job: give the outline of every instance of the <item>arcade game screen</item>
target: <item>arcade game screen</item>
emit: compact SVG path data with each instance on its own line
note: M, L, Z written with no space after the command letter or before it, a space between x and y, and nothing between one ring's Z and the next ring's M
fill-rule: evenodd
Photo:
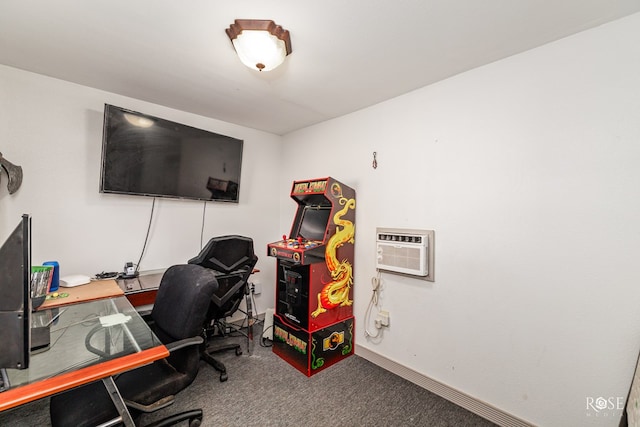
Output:
M294 238L301 237L306 240L312 240L323 241L329 218L331 211L331 207L317 207L305 206L300 225Z

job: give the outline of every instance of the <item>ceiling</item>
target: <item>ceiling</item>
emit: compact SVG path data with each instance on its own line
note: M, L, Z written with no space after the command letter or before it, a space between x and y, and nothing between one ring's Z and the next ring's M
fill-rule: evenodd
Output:
M640 11L640 0L326 0L319 1L285 0L245 0L227 1L201 0L0 0L0 64L22 69L181 110L280 135L358 110L457 74L630 14ZM253 71L240 63L225 30L236 19L271 19L291 32L293 52L281 67L269 72Z

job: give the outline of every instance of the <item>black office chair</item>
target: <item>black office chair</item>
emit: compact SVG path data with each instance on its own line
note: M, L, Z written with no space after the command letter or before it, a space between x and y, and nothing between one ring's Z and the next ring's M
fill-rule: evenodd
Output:
M200 347L203 343L202 328L212 296L217 288L216 276L211 270L195 265L175 265L166 270L162 278L150 317L152 330L171 352L167 358L116 376L115 383L137 426L143 413L156 411L173 403L175 395L192 383L198 371L200 360ZM117 417L118 413L102 382L98 381L52 397L50 401L50 414L53 427L66 427L95 426ZM188 420L191 427L199 425L202 418L202 411L198 409L174 415L151 424L155 427L169 425Z
M218 290L213 294L207 315L206 332L204 337L206 341L201 355L202 359L220 372L220 381L226 381L228 377L225 365L211 354L223 351L234 350L237 355L243 354L238 343L215 347L211 346L210 338L217 336L226 336L228 326L225 319L237 311L242 300L249 292L248 280L258 260L253 247L253 240L248 237L236 235L213 237L197 256L189 260L188 264L196 264L210 269L215 273L218 283Z

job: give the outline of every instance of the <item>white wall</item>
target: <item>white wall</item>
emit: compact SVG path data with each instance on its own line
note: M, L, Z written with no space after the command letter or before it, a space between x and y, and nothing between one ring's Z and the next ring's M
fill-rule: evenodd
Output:
M293 179L331 176L357 189L355 284L355 310L358 328L357 344L525 420L541 426L615 426L622 414L619 410L596 412L587 408L587 397L626 397L640 348L640 272L637 266L640 253L640 13L630 17L466 73L356 113L285 136L283 162L300 167L282 168L280 231L288 231L296 206L286 195ZM435 283L383 274L382 306L390 311L391 325L380 342L364 339L364 315L371 293L370 279L374 276L375 227L430 228L436 231ZM372 169L372 152L377 151L378 169Z
M4 240L24 211L33 215L33 261L57 259L65 274L119 270L125 261L137 261L142 248L152 199L100 194L98 189L103 103L114 104L245 140L240 205L207 203L204 237L235 232L253 236L260 259L258 280L264 284L258 310L273 306L274 260L259 252L289 230L296 206L288 195L292 180L332 176L357 189L355 306L358 328L358 344L534 424L548 426L616 426L620 412L596 413L585 406L587 397L626 397L640 347L639 272L640 167L640 15L633 16L458 76L345 117L287 135L282 148L280 137L112 94L0 66L0 151L25 170L23 186L15 195L8 195L4 173L0 185L0 239ZM362 330L374 267L374 233L376 226L435 229L436 233L436 283L383 275L382 306L391 312L391 325L379 342L365 340ZM159 199L142 270L152 270L185 261L199 251L203 203ZM378 153L378 169L371 168L373 150Z
M109 103L244 140L240 203L234 204L207 202L203 245L212 236L226 234L240 234L252 237L260 260L257 267L262 271L253 278L264 284L262 295L256 301L260 312L273 305L275 265L266 255L266 244L277 239L274 226L279 220L278 183L274 165L279 161L281 137L274 135L187 113L7 67L0 65L0 150L7 159L23 168L24 178L21 188L13 195L8 195L6 174L2 174L0 185L0 242L4 240L18 223L22 213L31 213L33 224L33 264L55 259L60 262L62 275L75 274L91 275L103 271L121 271L126 261L138 262L143 247L152 205L152 198L98 193L104 104ZM204 202L158 198L156 202L154 217L146 252L140 267L141 271L165 268L173 264L184 263L199 252Z

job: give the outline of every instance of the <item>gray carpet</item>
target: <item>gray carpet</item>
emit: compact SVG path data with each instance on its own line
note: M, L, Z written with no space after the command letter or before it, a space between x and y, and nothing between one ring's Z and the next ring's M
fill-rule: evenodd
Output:
M229 380L220 384L218 373L203 361L195 383L178 395L174 404L158 413L145 416L142 421L147 422L169 414L192 408L202 408L204 412L203 426L243 427L292 426L340 426L344 427L387 426L431 426L435 427L456 426L490 427L494 424L387 371L356 355L349 357L309 378L272 353L271 348L261 347L257 338L250 356L246 350L246 339L242 339L243 353L240 357L231 352L219 355L228 368ZM48 400L43 400L0 414L0 426L50 426L48 411Z

